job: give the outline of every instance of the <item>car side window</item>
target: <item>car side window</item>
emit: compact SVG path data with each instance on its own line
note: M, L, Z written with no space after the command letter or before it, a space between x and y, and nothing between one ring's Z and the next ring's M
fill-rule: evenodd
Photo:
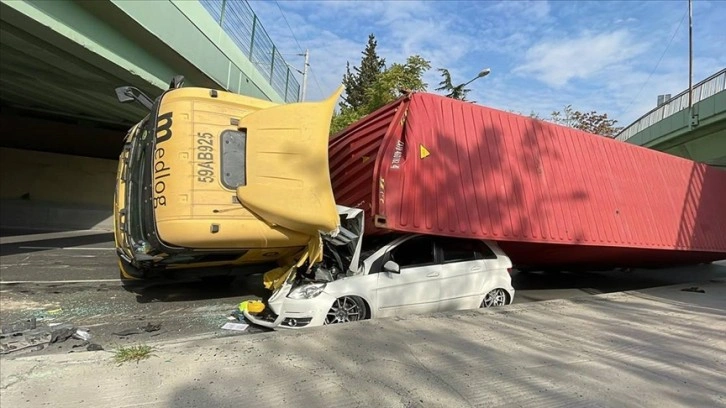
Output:
M477 253L478 259L497 259L497 256L492 250L485 242L481 241L472 241L476 243Z
M434 249L433 240L429 237L416 237L404 242L392 250L390 254L390 259L398 264L402 269L411 267L429 265L435 263Z
M440 238L438 241L439 248L441 249L444 263L472 261L478 259L482 259L481 255L479 254L478 241L468 239L446 238Z

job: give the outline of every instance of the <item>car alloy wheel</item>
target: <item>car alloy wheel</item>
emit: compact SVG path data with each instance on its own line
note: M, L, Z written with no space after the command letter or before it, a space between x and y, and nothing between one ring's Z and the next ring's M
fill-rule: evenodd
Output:
M487 307L485 308L493 307L502 306L506 304L507 300L507 296L506 292L502 289L495 289L487 293L482 303L481 307Z
M331 308L326 315L325 324L332 324L363 320L365 317L365 306L360 298L351 296L345 296L335 300Z

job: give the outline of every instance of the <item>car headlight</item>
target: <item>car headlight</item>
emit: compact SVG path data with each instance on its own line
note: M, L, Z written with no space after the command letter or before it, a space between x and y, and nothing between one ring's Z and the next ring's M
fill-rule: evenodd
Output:
M293 299L309 299L314 298L321 294L326 286L326 283L315 283L301 286L294 289L289 293L287 297Z

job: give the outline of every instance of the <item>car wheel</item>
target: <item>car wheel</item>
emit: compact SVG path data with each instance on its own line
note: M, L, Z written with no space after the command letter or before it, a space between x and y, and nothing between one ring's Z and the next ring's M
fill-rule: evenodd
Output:
M325 324L332 324L349 322L363 320L366 316L366 309L364 301L361 298L353 296L344 296L335 300L331 308L326 315Z
M506 291L502 289L495 289L487 293L480 307L484 307L485 308L502 306L507 304L508 296Z

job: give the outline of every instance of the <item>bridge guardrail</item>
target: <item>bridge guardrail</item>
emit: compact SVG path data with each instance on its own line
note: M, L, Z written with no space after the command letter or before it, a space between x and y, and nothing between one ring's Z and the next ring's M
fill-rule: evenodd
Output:
M654 124L682 110L688 109L688 88L662 105L655 108L644 115L620 132L615 138L616 140L625 141L634 135ZM726 90L726 68L705 79L693 87L692 102L694 104L719 92Z
M278 93L283 96L286 102L298 102L300 97L300 84L294 76L291 69L280 53L246 0L200 0L201 4L220 26L223 30L249 59L256 68Z

